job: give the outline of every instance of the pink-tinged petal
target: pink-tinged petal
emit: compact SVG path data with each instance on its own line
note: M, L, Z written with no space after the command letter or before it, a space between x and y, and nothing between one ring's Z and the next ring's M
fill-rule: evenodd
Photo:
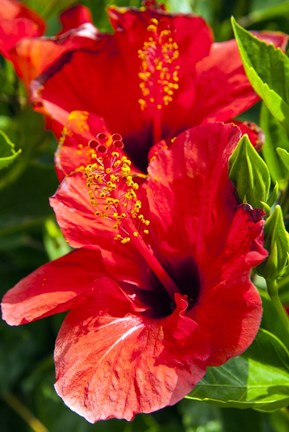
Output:
M80 5L76 5L68 9L61 14L60 19L62 25L62 29L61 33L64 33L70 30L72 30L86 23L92 23L93 21L92 16L90 11L87 7Z
M197 64L196 71L196 98L193 113L193 124L198 124L210 121L226 121L240 114L246 110L259 100L246 76L235 39L234 40L213 44L209 55ZM259 33L255 32L255 35L269 43L273 43L278 47L284 47L287 43L288 36L284 34L270 32Z
M240 139L241 134L239 129L231 124L215 123L191 129L179 135L167 150L163 149L151 161L148 169L149 175L147 190L152 228L157 227L154 232L156 248L162 251L165 256L174 256L182 254L186 256L193 256L199 262L209 256L218 256L223 247L229 225L231 221L237 204L234 196L233 187L228 177L228 159Z
M106 275L106 271L103 264L99 251L79 250L44 265L39 268L22 280L5 294L2 301L2 309L3 319L11 325L17 325L26 323L67 310L74 306L80 302L93 291L93 287L92 283L97 279Z
M69 313L59 333L56 344L55 357L57 380L55 386L58 393L69 407L91 422L114 417L131 420L137 412L147 413L175 403L184 397L202 377L205 371L205 362L210 350L203 342L196 323L183 315L186 302L181 298L177 299L178 305L174 313L166 318L153 320L145 316L132 314L128 303L126 314L116 308L115 293L118 287L112 284L106 286L107 309L103 310L101 306L102 293L97 294L85 304Z
M44 32L45 28L45 24L41 17L21 3L13 0L0 0L0 53L10 59L10 51L17 43L17 42L26 37L41 36Z
M259 328L262 314L262 302L257 290L249 279L251 269L266 258L267 252L263 245L263 230L264 222L261 211L251 209L247 206L239 206L230 225L223 250L218 258L211 262L209 267L204 266L199 268L202 279L202 289L196 306L188 314L199 323L203 332L208 336L212 351L210 361L212 365L221 364L232 357L241 354L252 342ZM228 320L223 317L228 316Z

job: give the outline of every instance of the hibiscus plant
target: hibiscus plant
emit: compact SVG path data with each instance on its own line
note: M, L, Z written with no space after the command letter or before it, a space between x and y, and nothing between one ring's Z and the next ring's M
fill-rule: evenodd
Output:
M86 0L43 3L36 0L0 0L0 200L1 312L0 391L4 407L0 407L0 429L4 431L99 431L188 432L195 431L238 432L242 430L282 432L289 429L289 153L289 61L286 53L289 29L289 18L283 17L289 2L273 0L264 4L258 0L247 6L240 0L231 2L145 1L110 2Z

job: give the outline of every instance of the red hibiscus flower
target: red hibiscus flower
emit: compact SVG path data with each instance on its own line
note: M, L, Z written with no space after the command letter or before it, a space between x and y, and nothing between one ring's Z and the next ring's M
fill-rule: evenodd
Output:
M150 147L161 139L171 138L181 131L196 125L214 121L229 121L253 105L258 99L245 74L235 40L213 44L212 32L203 19L197 16L180 14L168 14L163 9L149 8L144 10L110 7L108 11L110 20L115 31L113 35L101 33L95 29L95 33L81 39L79 44L72 47L31 84L32 97L38 109L54 121L53 127L57 135L67 120L68 113L74 110L82 110L91 112L104 119L109 130L116 130L123 135L126 152L138 167L144 170L147 165L147 155ZM266 32L257 34L264 40L284 48L288 37L282 33ZM67 43L63 36L55 41L60 49L66 49ZM79 32L77 28L69 33L76 37ZM41 43L44 54L46 43L52 43L48 40Z
M56 373L56 390L69 407L92 422L113 417L131 419L137 413L147 413L175 403L184 397L203 376L207 366L218 365L243 352L252 342L257 332L261 317L261 300L249 277L251 269L266 257L262 236L263 221L258 210L237 203L227 171L228 159L242 134L236 126L216 123L193 128L178 136L168 148L164 146L151 159L146 180L130 174L130 160L120 154L123 144L121 136L101 133L90 143L91 163L76 170L65 178L51 202L66 239L78 250L43 266L21 281L4 296L2 305L3 317L11 326L26 323L59 312L70 310L60 330L56 343L55 355Z

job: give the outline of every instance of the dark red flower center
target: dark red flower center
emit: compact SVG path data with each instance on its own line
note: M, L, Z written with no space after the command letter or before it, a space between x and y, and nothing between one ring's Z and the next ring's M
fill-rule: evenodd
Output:
M143 313L152 318L160 318L168 316L175 310L175 303L160 280L153 271L150 271L148 279L149 290L147 286L136 288L126 283L122 284L123 289L130 295L136 296L142 305L146 305L147 309ZM191 257L177 261L174 266L166 264L166 272L177 285L179 293L184 296L188 304L187 311L194 307L198 300L201 288L201 283L198 268Z

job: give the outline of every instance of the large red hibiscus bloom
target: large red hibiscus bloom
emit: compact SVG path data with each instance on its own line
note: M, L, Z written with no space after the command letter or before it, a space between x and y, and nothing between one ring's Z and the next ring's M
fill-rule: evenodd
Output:
M261 301L258 293L249 278L251 268L261 262L266 256L262 238L263 221L259 212L248 206L238 205L227 171L228 159L241 136L237 126L214 123L190 129L178 136L168 148L164 146L150 161L146 181L131 175L130 161L119 153L123 144L120 136L101 133L90 144L92 163L75 171L64 179L52 201L60 225L66 238L78 250L43 266L21 281L4 296L2 306L3 318L11 325L23 324L59 312L70 310L60 330L56 343L55 355L56 373L56 390L68 406L92 422L113 417L130 419L137 413L150 412L175 403L186 395L203 376L207 366L218 365L243 352L252 342L257 332L261 317Z
M18 73L30 88L35 107L49 117L49 124L59 136L70 111L79 110L88 111L104 119L109 130L118 130L124 138L126 152L138 167L144 170L147 166L147 155L150 147L162 138L171 138L187 128L212 121L228 121L253 105L259 99L246 78L235 40L214 44L211 30L201 17L185 14L169 14L153 5L141 9L109 7L108 12L115 34L102 33L92 25L89 12L85 7L78 6L68 10L62 15L63 30L58 36L50 38L23 37L14 47L10 47L9 56ZM275 32L260 32L257 36L284 49L287 42L287 35ZM7 30L2 38L5 45L10 38Z

